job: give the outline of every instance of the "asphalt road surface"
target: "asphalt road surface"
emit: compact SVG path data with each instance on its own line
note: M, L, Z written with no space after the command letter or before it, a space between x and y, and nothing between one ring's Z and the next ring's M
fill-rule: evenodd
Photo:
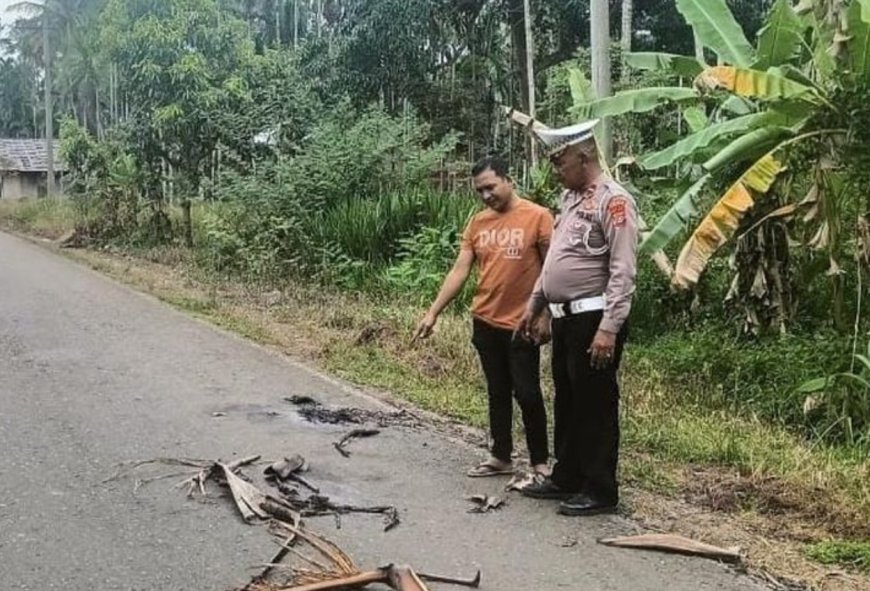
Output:
M132 478L103 484L120 462L164 456L232 459L259 453L270 459L301 452L312 463L309 478L335 499L360 504L394 504L401 509L402 525L385 534L380 516L348 515L338 530L332 517L309 519L308 526L340 544L364 568L407 562L420 570L464 576L483 570L483 589L491 591L606 590L644 591L759 590L759 584L709 560L602 547L595 538L634 532L634 525L619 517L565 518L555 515L555 505L511 496L502 511L484 515L468 514L467 495L500 492L505 480L469 480L463 472L480 457L480 451L426 429L388 428L379 436L351 443L352 458L342 458L331 446L349 427L308 424L283 397L308 394L329 405L375 408L379 402L278 355L210 327L26 241L0 233L0 589L41 591L148 590L219 591L246 584L256 565L266 562L277 548L263 527L244 524L231 504L213 484L209 500L188 500L172 479L150 483L135 491Z

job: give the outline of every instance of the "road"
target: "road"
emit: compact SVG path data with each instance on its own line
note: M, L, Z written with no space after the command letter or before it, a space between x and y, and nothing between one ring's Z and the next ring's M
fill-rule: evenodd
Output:
M353 457L343 458L330 446L348 427L307 424L282 397L307 394L331 405L377 408L380 402L286 358L204 324L31 243L0 232L0 590L148 590L226 590L248 582L253 566L267 561L276 548L263 527L245 525L215 486L209 500L189 500L167 479L135 489L130 478L103 484L120 462L164 456L232 459L257 453L270 459L301 452L313 465L308 477L334 498L361 504L396 504L402 511L402 525L384 534L379 516L346 515L338 531L332 518L311 519L308 526L339 543L363 568L405 562L427 571L464 575L481 568L486 591L557 590L760 590L755 581L706 560L602 547L596 537L634 532L632 523L615 515L575 519L557 517L554 504L511 496L503 510L488 515L468 515L467 495L499 492L505 481L468 480L462 474L481 452L431 430L391 427L376 437L352 443Z

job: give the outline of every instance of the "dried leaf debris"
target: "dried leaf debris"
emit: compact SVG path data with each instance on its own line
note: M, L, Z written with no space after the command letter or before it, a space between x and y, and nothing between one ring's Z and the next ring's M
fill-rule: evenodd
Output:
M303 486L316 494L320 492L319 488L307 481L302 474L308 471L309 466L306 460L301 456L297 454L290 457L275 462L266 468L264 472L268 481L279 488L282 492L288 490L286 486L288 481L293 481Z
M361 507L333 502L328 497L315 493L303 498L295 484L312 487L299 476L309 468L303 456L293 455L271 463L264 470L265 480L274 490L264 490L253 483L240 469L260 462L260 456L252 456L229 462L182 458L160 458L129 463L104 483L132 475L140 467L160 464L188 470L135 481L135 487L164 478L188 476L177 484L177 488L186 488L188 496L200 495L207 496L210 481L227 488L235 506L246 523L268 523L270 532L276 539L279 549L241 591L320 591L363 588L370 584L380 583L398 591L429 591L423 580L475 587L480 585L480 572L474 578L464 579L418 573L408 566L389 566L366 572L361 571L347 554L333 542L307 529L303 524L304 517L331 515L336 517L353 512L382 514L385 518L387 531L399 524L398 510L391 506ZM482 506L500 507L500 502L493 504L497 499L491 499Z
M738 549L734 548L725 549L673 534L641 534L643 535L598 539L600 544L616 547L653 550L704 557L720 560L725 562L736 563L741 561L742 557Z
M480 494L482 495L474 495L468 498L475 505L467 512L472 513L488 513L499 509L504 506L504 500L498 497Z

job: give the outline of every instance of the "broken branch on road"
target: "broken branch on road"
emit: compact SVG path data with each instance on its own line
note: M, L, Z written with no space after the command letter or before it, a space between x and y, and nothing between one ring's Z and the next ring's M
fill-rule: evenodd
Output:
M641 534L643 535L598 539L598 543L609 546L616 547L653 550L715 559L731 563L737 563L741 561L742 557L738 549L734 548L728 549L722 548L673 534Z
M333 443L333 445L338 452L345 458L349 458L351 454L346 448L351 441L357 438L367 438L379 435L381 431L376 429L354 429L344 436L337 442Z

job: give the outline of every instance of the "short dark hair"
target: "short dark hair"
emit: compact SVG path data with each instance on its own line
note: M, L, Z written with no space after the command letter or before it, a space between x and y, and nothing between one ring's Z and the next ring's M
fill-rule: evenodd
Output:
M480 159L472 168L472 176L477 176L487 170L491 170L498 176L506 180L510 179L508 163L501 157L499 155L491 154Z

